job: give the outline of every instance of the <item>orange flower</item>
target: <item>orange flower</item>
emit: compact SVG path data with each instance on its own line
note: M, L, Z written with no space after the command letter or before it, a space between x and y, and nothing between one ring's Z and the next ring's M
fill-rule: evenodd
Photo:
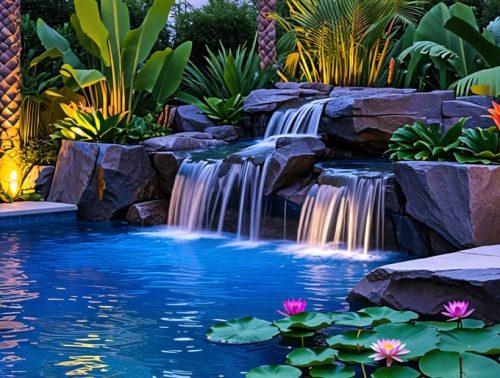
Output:
M492 102L493 108L487 110L491 114L486 116L484 117L492 118L496 126L499 130L500 132L500 104L499 104L494 101Z
M391 85L392 84L393 84L395 76L396 62L394 58L391 58L389 65L389 70L387 84Z

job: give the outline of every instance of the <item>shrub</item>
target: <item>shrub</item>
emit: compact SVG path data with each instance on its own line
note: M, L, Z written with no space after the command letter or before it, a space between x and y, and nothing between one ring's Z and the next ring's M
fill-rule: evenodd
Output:
M59 147L59 143L51 139L47 140L39 140L35 139L26 142L23 146L21 152L21 158L23 163L27 165L53 165L56 163Z

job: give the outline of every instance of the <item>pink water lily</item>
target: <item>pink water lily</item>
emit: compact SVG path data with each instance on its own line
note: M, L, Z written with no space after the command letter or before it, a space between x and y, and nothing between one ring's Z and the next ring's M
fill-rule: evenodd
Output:
M475 309L468 309L470 303L466 301L452 301L443 307L447 310L441 313L450 318L446 321L459 321L464 318L470 316Z
M286 300L282 303L285 310L284 312L280 310L277 310L278 313L284 316L291 316L300 313L305 312L305 310L307 306L307 301L300 299L293 299L289 300Z
M406 344L402 344L401 340L395 339L379 339L371 345L371 349L373 349L376 353L370 355L370 358L374 358L375 361L386 359L386 363L389 368L392 365L393 361L404 362L399 356L401 356L410 353L410 351L405 349Z

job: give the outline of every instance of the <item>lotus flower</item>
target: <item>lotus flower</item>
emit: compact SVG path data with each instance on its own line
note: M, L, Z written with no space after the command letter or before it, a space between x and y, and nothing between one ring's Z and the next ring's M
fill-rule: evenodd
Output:
M386 359L386 363L389 368L392 365L393 361L403 362L400 356L410 353L410 351L405 349L406 344L402 344L401 340L393 339L380 339L371 345L371 349L373 349L376 353L370 355L370 358L374 358L375 361Z
M307 301L300 299L293 299L289 300L284 300L283 305L285 312L281 311L282 310L277 310L278 313L284 316L291 316L305 311L307 305Z
M496 126L499 130L500 132L500 104L499 104L494 101L493 100L492 105L493 107L490 109L488 109L488 112L491 114L484 117L492 118Z
M468 310L469 302L465 301L452 301L443 307L447 310L441 313L450 318L446 321L461 321L461 319L468 317L475 309Z

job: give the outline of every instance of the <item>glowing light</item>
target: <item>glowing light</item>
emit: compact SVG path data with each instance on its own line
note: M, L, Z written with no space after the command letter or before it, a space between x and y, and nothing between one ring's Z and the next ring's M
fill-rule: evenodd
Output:
M9 183L9 194L13 197L14 197L18 194L19 190L19 178L18 173L16 170L12 170L10 174Z

